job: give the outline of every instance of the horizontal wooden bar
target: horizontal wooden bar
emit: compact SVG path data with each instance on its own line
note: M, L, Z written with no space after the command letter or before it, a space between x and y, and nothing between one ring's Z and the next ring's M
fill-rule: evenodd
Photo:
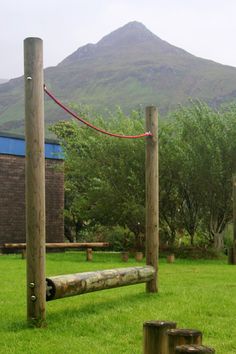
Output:
M108 247L109 245L109 243L105 242L99 242L87 243L83 242L81 243L46 243L46 248L50 249L55 248L64 248L62 249L69 248L99 248ZM25 249L26 247L26 243L4 243L1 248L6 249Z
M151 266L145 266L141 267L135 267L121 268L97 271L64 275L49 277L46 279L47 287L46 299L48 301L66 297L78 295L86 293L118 287L142 283L149 281L153 279L155 275L155 269Z

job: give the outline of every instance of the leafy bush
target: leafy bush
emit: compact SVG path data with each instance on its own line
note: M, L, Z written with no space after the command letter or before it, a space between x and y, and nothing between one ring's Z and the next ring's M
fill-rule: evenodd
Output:
M161 247L160 250L160 257L165 257L168 255L173 253L176 257L176 258L187 259L218 259L222 257L223 255L222 253L213 248L191 247L193 246L183 246L181 247Z

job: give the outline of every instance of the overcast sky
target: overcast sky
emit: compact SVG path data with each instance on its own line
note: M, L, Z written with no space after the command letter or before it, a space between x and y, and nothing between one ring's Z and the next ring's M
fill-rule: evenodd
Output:
M81 46L90 43L96 43L105 35L131 21L135 20L141 22L150 30L162 39L199 57L205 58L236 67L236 0L0 0L0 51L0 78L9 79L23 74L23 38L34 36L42 38L44 42L44 67L54 66Z

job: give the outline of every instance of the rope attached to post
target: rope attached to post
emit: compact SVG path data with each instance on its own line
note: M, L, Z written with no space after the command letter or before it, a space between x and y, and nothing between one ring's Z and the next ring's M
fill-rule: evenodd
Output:
M135 139L149 136L153 136L151 132L146 132L142 134L136 135L128 135L116 134L108 132L93 125L77 115L77 114L67 107L49 91L46 87L46 85L44 85L44 90L47 95L59 106L65 111L78 120L89 127L103 134L113 137L123 138L130 139Z

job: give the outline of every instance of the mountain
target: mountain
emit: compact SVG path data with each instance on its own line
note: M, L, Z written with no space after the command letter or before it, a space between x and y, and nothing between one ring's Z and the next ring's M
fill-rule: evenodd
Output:
M0 84L2 84L8 82L8 80L6 79L0 79Z
M236 100L236 68L219 64L212 61L199 58L164 41L148 30L143 24L136 22L131 22L104 37L97 44L88 44L80 48L69 56L56 66L45 69L45 83L50 90L66 104L72 102L92 105L96 110L103 111L108 108L114 110L118 104L127 112L138 107L152 104L157 105L162 115L174 108L180 103L185 104L190 97L202 99L211 104L216 106L223 102ZM0 131L23 131L23 98L24 94L23 83L23 78L21 77L0 85ZM66 117L66 114L46 97L45 102L45 115L47 124Z

